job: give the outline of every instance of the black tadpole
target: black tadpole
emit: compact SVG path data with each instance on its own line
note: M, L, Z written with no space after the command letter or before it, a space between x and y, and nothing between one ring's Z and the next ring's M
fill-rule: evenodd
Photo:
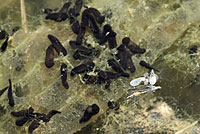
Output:
M75 67L71 70L71 76L74 76L76 74L80 74L88 71L92 71L93 67L94 69L95 64L91 61L89 62L87 62L79 65Z
M93 15L96 21L100 24L102 24L104 22L105 18L106 17L102 16L100 12L95 8L88 8L89 12Z
M65 21L68 17L69 16L65 13L49 13L46 17L45 19L48 20L53 20L57 22Z
M8 88L8 86L0 90L0 97Z
M5 30L1 30L0 33L0 40L5 39L8 35L8 34Z
M32 134L33 131L40 126L40 124L38 120L34 120L30 125L28 128L28 133L31 134Z
M46 52L45 63L46 67L50 68L54 66L55 62L54 64L54 55L53 46L51 45L47 48Z
M92 116L97 115L95 114L99 113L100 108L99 107L97 104L93 104L93 105L87 107L82 118L79 120L79 123L83 123L89 121L90 120Z
M75 34L79 34L80 26L79 21L77 20L73 20L75 19L70 18L70 23L72 30Z
M62 55L66 56L67 55L67 51L56 37L50 34L49 33L48 37L51 42L53 47L54 47L58 54L58 55Z
M2 45L0 49L1 49L1 52L4 52L6 49L8 45L8 42L9 36L7 36L6 39Z
M68 13L68 8L70 7L71 3L72 2L69 2L65 3L61 9L60 9L58 13Z
M79 15L83 5L83 0L76 0L75 4L73 8L74 10L75 16L78 16Z
M113 59L109 59L108 62L109 66L111 66L113 70L117 72L122 76L126 77L130 77L130 75L123 70L117 61Z
M13 107L15 103L14 102L13 94L12 89L12 84L11 79L9 79L9 83L8 94L9 104L12 108Z
M17 120L16 123L17 126L22 126L30 120L26 117L24 117L22 118Z
M142 60L139 62L140 65L148 69L152 70L152 69L158 72L160 71L156 69L149 64Z
M15 124L18 126L22 126L26 123L29 122L33 122L29 125L28 129L28 133L31 134L35 129L39 127L40 123L40 121L47 122L49 122L52 117L53 115L54 117L54 115L59 113L59 114L62 112L55 110L51 110L47 115L43 113L37 113L37 112L35 113L33 108L31 106L29 109L21 110L17 112L11 112L11 115L15 117L22 117L19 119L17 119Z
M67 82L67 65L63 63L61 66L60 70L61 74L61 78L63 86L67 89L69 88L69 86Z

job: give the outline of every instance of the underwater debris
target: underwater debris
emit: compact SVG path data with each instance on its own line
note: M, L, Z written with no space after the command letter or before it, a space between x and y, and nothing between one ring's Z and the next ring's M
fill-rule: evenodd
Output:
M79 120L79 123L83 123L89 121L90 120L92 116L96 115L99 111L100 109L98 105L97 104L93 104L93 105L87 107L82 118Z
M17 26L13 28L12 31L11 36L15 34L20 28L20 26Z
M25 65L25 61L19 60L21 61L17 62L15 70L17 71L21 71L21 70L24 66Z
M120 107L119 103L112 101L108 101L108 103L107 104L110 109L119 110Z
M67 55L67 51L56 37L50 34L49 33L48 37L52 44L53 48L55 48L56 52L57 50L58 55L62 55L66 56Z
M145 72L144 77L140 77L135 79L130 82L130 85L134 87L136 87L144 90L136 90L132 91L130 96L126 97L129 98L133 96L136 96L152 91L154 92L155 91L158 89L162 89L161 88L160 86L154 86L156 83L158 79L158 76L155 74L153 69L152 68L150 75L150 77L148 73L146 73ZM139 86L143 81L144 85L140 86Z
M190 56L190 59L193 59L194 58L196 53L197 53L198 49L198 46L197 45L193 45L188 48L189 49L188 52Z
M69 88L69 86L67 82L67 65L63 63L61 66L60 70L61 74L61 78L63 86L67 89Z
M15 103L14 102L13 94L12 89L12 83L10 78L9 81L8 94L9 104L12 108L13 107Z
M150 74L146 73L145 72L144 77L140 77L135 79L130 82L130 85L136 87L137 86L142 82L144 82L144 85L147 85L148 83L153 86L157 81L158 80L158 76L155 74L153 69L152 68L150 75L151 76L147 76Z
M194 46L190 46L189 49L188 53L191 54L197 53L198 47L197 45L192 45Z

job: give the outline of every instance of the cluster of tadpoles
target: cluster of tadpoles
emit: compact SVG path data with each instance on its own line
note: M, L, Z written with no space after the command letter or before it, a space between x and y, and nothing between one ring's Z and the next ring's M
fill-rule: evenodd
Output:
M58 113L60 114L61 112L54 110L52 110L47 114L34 112L34 110L31 106L29 109L21 110L17 112L11 112L11 115L15 117L20 117L20 119L16 120L16 125L18 126L22 126L26 123L31 122L31 123L28 128L28 132L31 133L37 128L40 126L40 121L47 122L49 122L51 118L51 117Z
M131 58L134 54L142 54L146 52L145 48L141 48L128 37L124 37L120 46L117 45L116 36L117 35L109 24L105 24L103 27L103 31L99 28L104 22L105 18L97 9L90 7L83 6L86 8L82 13L81 23L80 24L77 18L80 14L83 4L83 0L77 0L72 8L68 8L71 6L71 2L65 3L61 9L56 13L57 9L45 9L43 12L47 14L46 19L49 20L53 20L57 22L65 21L68 17L71 27L72 31L77 35L76 40L69 42L70 46L76 50L72 57L76 60L83 60L83 62L75 67L71 70L71 76L84 73L82 80L87 84L101 84L105 83L105 89L109 88L112 79L116 79L121 76L126 77L130 77L129 73L125 72L128 70L133 74L136 70ZM103 45L108 41L108 46L110 50L116 48L118 52L115 54L111 53L112 57L106 61L108 64L115 72L107 70L98 69L93 61L94 58L100 56L100 50L96 50L95 48L91 48L91 45L85 43L84 38L85 32L88 30L93 33L94 38L96 38L99 45ZM16 121L16 126L22 126L26 123L32 121L28 129L28 132L31 133L40 126L40 121L48 122L52 116L56 114L61 112L54 110L50 111L48 114L39 113L35 113L33 108L31 106L29 109L23 110L16 112L12 112L11 115L21 118ZM59 56L67 56L67 51L58 39L58 38L53 35L49 34L48 37L51 43L48 47L46 51L45 64L47 68L51 68L55 65L54 58L54 49ZM82 117L79 121L79 123L83 123L88 121L101 110L97 104L92 105L87 107ZM60 68L62 84L67 90L69 87L67 80L67 65L64 63L62 63ZM5 89L0 90L0 97L8 88L8 93L9 105L13 107L14 105L14 101L12 93L12 84L9 78L9 86L4 88ZM5 31L0 31L0 39L6 39L1 47L1 51L5 51L6 47L7 47L8 35ZM110 109L119 110L119 104L113 101L109 101L107 105ZM155 69L144 61L140 61L140 65L145 67L149 69ZM88 73L93 71L98 75L91 75Z
M115 79L121 76L129 77L129 74L125 71L128 70L132 73L136 70L131 58L132 55L137 54L143 54L146 50L141 48L127 37L123 38L122 43L118 48L117 46L116 35L117 35L109 24L104 24L102 32L98 25L102 25L105 19L105 18L97 9L90 7L84 7L86 8L82 13L81 23L80 24L77 18L80 14L81 9L83 4L82 0L76 0L74 7L70 8L71 2L65 3L63 7L57 12L53 12L53 10L47 9L45 11L47 14L46 19L53 20L58 22L66 20L68 17L73 33L77 34L76 41L69 41L70 46L76 50L73 56L74 59L84 60L84 62L75 67L71 71L71 76L74 76L76 74L80 74L85 73L82 78L85 84L100 84L105 83L105 89L109 88L111 81L111 79ZM100 51L90 47L90 45L83 42L86 29L93 33L93 35L98 41L98 45L104 45L107 41L109 49L113 49L117 47L118 53L110 55L114 55L113 58L107 60L108 64L116 73L106 70L97 69L93 70L95 65L92 58L100 56ZM52 44L47 48L45 61L46 67L51 68L54 64L54 55L53 48L55 48L59 55L60 53L64 56L66 56L66 50L55 36L51 35L47 35ZM68 89L70 87L67 83L67 77L66 73L67 69L67 65L63 64L60 66L66 66L65 67L65 72L63 76L63 71L61 67L61 76L62 82L64 87ZM88 72L90 72L93 71L98 75L89 75Z

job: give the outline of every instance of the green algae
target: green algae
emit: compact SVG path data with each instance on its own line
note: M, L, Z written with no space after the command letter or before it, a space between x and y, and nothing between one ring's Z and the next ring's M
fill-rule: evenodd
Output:
M140 60L144 60L151 64L155 64L160 71L161 80L158 84L163 87L156 95L165 97L165 93L174 90L177 86L170 89L169 85L184 82L188 85L187 81L182 81L177 79L165 81L172 78L174 73L180 70L184 73L177 77L181 78L185 74L194 78L196 73L193 69L199 61L198 57L191 66L189 58L181 62L186 55L188 47L193 40L199 41L199 23L200 17L198 12L199 8L198 0L185 1L155 0L131 1L115 0L111 1L103 0L93 0L86 5L97 8L102 12L111 11L113 16L106 18L105 24L109 23L117 33L117 41L119 46L123 37L128 36L142 47L147 49L147 52L143 55L132 56L137 71L128 78L120 78L111 82L110 90L105 90L103 85L86 85L82 83L79 76L69 77L68 80L70 88L67 90L62 87L60 77L60 64L64 62L68 65L68 73L75 66L82 62L80 61L75 61L72 57L74 51L69 45L69 41L75 39L76 37L71 30L68 21L58 23L50 21L44 21L44 15L42 15L41 10L35 13L32 8L27 10L29 31L26 33L21 29L13 36L7 51L0 55L1 72L0 83L3 87L7 85L7 81L10 77L14 84L14 96L16 103L15 107L11 108L7 105L8 101L5 94L0 98L0 105L4 107L1 118L0 129L3 133L26 133L28 124L23 127L19 127L15 126L15 118L10 116L9 112L20 110L32 106L36 111L46 113L50 110L55 109L61 111L62 115L57 115L48 123L42 123L39 128L34 131L35 133L50 134L58 133L62 134L69 133L74 133L90 124L94 124L94 130L90 133L129 133L133 132L138 133L162 133L160 132L174 133L189 124L189 122L179 120L174 114L174 110L169 110L170 116L158 117L153 118L152 113L145 110L151 105L156 105L165 106L165 108L170 109L168 105L162 101L158 104L153 104L154 94L147 94L138 98L134 98L130 103L126 103L126 91L131 88L129 82L133 79L144 74L147 70L138 65ZM46 36L51 33L57 37L68 51L67 57L56 57L55 62L55 66L49 69L44 66L45 51L50 42ZM108 67L105 59L112 57L107 47L99 47L91 35L87 33L85 38L86 42L102 51L100 56L94 60L98 68L108 69ZM94 103L98 104L101 110L97 115L88 122L83 124L79 124L79 120L83 114L85 108ZM3 14L11 14L11 19L13 14L17 17L12 21L12 25L8 26L10 18L2 18L1 24L3 28L10 30L11 26L20 25L20 10L12 14L14 9L12 5L8 9L2 8L0 11L10 11ZM39 9L47 7L52 8L60 7L63 3L62 1L47 1L42 1L41 3L27 2L26 7L33 5ZM116 101L121 100L121 109L118 114L112 111L108 111L107 103L110 99ZM20 71L16 71L16 67L20 61L24 61L24 66ZM194 33L188 34L192 36L184 36L187 29L193 29ZM180 92L170 92L176 100ZM99 126L95 126L97 122L101 122L99 131L95 131ZM175 72L171 71L172 76L167 75L173 67ZM155 113L162 114L163 110L159 110ZM97 121L98 116L101 121ZM195 97L195 94L190 95Z

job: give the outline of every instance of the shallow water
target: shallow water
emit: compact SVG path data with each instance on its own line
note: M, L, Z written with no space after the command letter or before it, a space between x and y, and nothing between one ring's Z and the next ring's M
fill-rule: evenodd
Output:
M200 38L199 21L193 21L189 17L181 16L182 11L176 10L180 7L173 2L152 0L143 2L135 1L133 2L128 0L124 3L119 0L119 4L112 1L109 5L99 0L94 0L91 6L100 5L99 10L107 12L110 6L114 7L111 11L114 17L108 18L107 22L111 23L118 34L118 43L125 36L129 36L141 46L147 48L146 54L141 56L134 56L133 60L139 72L131 75L130 79L120 79L113 82L111 86L114 90L103 90L102 86L88 86L84 85L79 81L79 77L73 78L69 78L74 89L67 92L60 87L58 69L49 72L43 66L43 52L39 53L40 49L36 50L23 47L28 43L38 46L37 49L41 47L42 51L46 47L48 42L41 36L45 36L50 32L57 34L65 46L69 48L69 53L72 54L73 50L68 45L68 41L74 37L73 33L67 31L69 27L68 23L63 23L59 27L53 22L44 21L45 16L42 11L43 8L57 8L63 5L63 0L56 1L50 0L35 1L29 0L25 4L29 31L28 35L23 33L16 36L17 47L16 51L11 46L8 56L13 57L10 61L2 60L4 70L5 65L9 67L7 63L13 62L10 67L15 67L15 58L16 52L21 52L23 58L26 58L20 50L29 50L34 58L26 60L31 63L27 65L20 75L16 70L9 74L0 71L0 84L5 85L7 81L5 78L12 76L17 84L19 81L19 89L16 85L16 93L17 102L28 102L27 106L32 104L37 110L46 111L55 108L62 110L65 115L61 117L55 117L56 127L50 123L45 128L44 126L36 133L44 132L46 133L54 131L61 133L68 129L73 132L87 125L76 124L77 117L81 116L85 107L93 101L100 104L102 108L101 114L103 115L102 120L106 122L107 116L107 110L106 103L107 99L112 99L119 100L126 93L125 91L130 87L128 84L131 79L142 75L149 70L143 68L138 65L139 60L146 60L161 72L158 73L159 81L155 84L163 88L146 98L163 98L163 101L173 108L178 118L188 120L188 119L195 120L199 118L200 108L200 88L199 73L200 68L195 66L200 63L199 48L195 58L191 59L188 53L188 48L191 44L200 42ZM19 2L10 0L0 8L0 20L1 28L7 30L10 34L13 27L21 25L21 21L20 6ZM21 132L25 133L25 129L19 128L13 128L7 131L8 133ZM145 103L143 109L138 108L136 113L142 113L150 104ZM120 5L122 9L127 6L132 6L135 8L129 8L125 11L115 9ZM14 119L10 117L4 121L14 125ZM127 11L133 20L129 19L125 20ZM99 67L102 67L105 63L98 59ZM68 59L74 66L79 62ZM115 15L121 13L122 20L117 21L119 18ZM126 115L127 109L131 110L132 104L128 108L124 108L126 112L122 113ZM65 61L66 59L57 59L58 63ZM102 59L108 58L107 51ZM194 26L189 25L187 21L194 23ZM20 84L19 76L24 77ZM19 104L18 109L26 107ZM182 6L188 7L187 1ZM20 86L23 82L23 92ZM76 111L70 111L71 106ZM2 123L6 130L8 127ZM3 53L1 57L7 57ZM97 126L101 128L103 123ZM8 111L12 111L13 109L8 108ZM68 128L62 127L67 124ZM34 40L39 38L39 42ZM38 51L38 55L34 54ZM176 22L176 19L181 22ZM140 98L145 98L145 95ZM30 97L35 96L35 99ZM71 117L70 113L74 114ZM49 28L46 32L47 26ZM31 78L38 78L33 80ZM4 102L6 99L2 99ZM119 102L123 104L125 102ZM190 3L195 2L194 0ZM193 20L198 19L197 17ZM48 78L51 80L46 80ZM65 121L68 123L63 123ZM76 123L71 123L73 121Z

